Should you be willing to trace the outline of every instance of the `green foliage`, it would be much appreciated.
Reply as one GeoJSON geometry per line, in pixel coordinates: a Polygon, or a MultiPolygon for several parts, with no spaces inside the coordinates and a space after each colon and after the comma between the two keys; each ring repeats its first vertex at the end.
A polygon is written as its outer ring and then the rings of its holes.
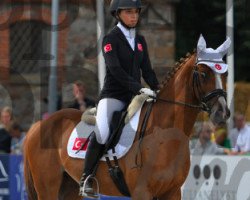
{"type": "MultiPolygon", "coordinates": [[[[203,34],[206,40],[209,47],[215,48],[219,45],[225,40],[226,36],[226,0],[212,0],[208,1],[204,0],[183,0],[177,5],[176,24],[176,59],[180,58],[188,52],[195,48],[200,34],[203,34]]],[[[248,73],[250,58],[249,54],[250,52],[250,0],[236,0],[234,3],[234,43],[235,51],[234,49],[235,57],[235,79],[238,80],[250,81],[250,73],[248,73]]]]}

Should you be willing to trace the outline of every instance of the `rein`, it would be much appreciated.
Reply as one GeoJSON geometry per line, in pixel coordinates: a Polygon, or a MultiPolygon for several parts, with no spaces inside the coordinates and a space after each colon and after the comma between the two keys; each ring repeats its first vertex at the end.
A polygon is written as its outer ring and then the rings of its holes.
{"type": "Polygon", "coordinates": [[[202,109],[202,111],[204,107],[201,103],[201,105],[197,105],[184,102],[178,101],[168,100],[159,98],[155,98],[156,100],[161,101],[167,103],[179,105],[181,106],[185,106],[197,109],[202,109]]]}
{"type": "Polygon", "coordinates": [[[190,107],[190,108],[199,109],[206,112],[210,113],[211,111],[211,107],[207,105],[209,101],[214,98],[224,97],[226,99],[227,94],[226,93],[223,89],[215,89],[208,93],[207,95],[203,96],[202,95],[204,92],[202,90],[201,82],[199,76],[200,72],[198,70],[198,66],[199,65],[195,64],[193,72],[193,91],[196,97],[199,101],[200,103],[199,105],[195,104],[188,103],[179,101],[175,101],[171,100],[163,99],[155,97],[154,98],[157,102],[157,100],[160,101],[167,103],[190,107]]]}

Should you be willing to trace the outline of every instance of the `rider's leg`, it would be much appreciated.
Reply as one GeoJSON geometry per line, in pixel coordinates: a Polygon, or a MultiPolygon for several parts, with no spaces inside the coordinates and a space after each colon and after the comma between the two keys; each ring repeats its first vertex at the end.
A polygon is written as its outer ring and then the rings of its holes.
{"type": "Polygon", "coordinates": [[[92,174],[94,169],[102,155],[103,155],[104,145],[106,142],[108,138],[109,134],[109,126],[114,112],[117,111],[121,110],[125,107],[125,103],[119,100],[108,98],[100,100],[97,108],[96,125],[95,136],[91,137],[87,150],[85,158],[85,162],[84,171],[82,177],[80,181],[80,191],[79,195],[87,197],[94,197],[97,195],[94,191],[92,186],[92,182],[87,181],[85,184],[85,188],[83,188],[85,179],[90,175],[92,174]]]}
{"type": "Polygon", "coordinates": [[[96,131],[97,140],[99,143],[104,144],[107,142],[110,132],[110,125],[113,115],[114,112],[117,111],[121,111],[126,105],[125,103],[119,100],[110,98],[106,98],[99,101],[97,109],[96,122],[96,128],[95,133],[96,131]]]}

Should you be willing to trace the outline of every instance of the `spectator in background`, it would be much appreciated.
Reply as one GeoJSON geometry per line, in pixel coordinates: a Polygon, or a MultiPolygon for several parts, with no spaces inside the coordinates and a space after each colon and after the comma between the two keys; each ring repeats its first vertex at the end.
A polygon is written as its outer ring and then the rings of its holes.
{"type": "Polygon", "coordinates": [[[234,116],[234,128],[229,132],[229,136],[228,136],[232,147],[234,148],[236,146],[237,140],[238,137],[241,132],[243,136],[244,134],[244,133],[249,131],[247,126],[246,123],[245,117],[244,115],[240,113],[236,113],[234,116]]]}
{"type": "Polygon", "coordinates": [[[5,128],[1,128],[0,131],[0,153],[10,153],[11,139],[11,137],[8,132],[7,132],[5,128]]]}
{"type": "Polygon", "coordinates": [[[11,137],[8,131],[9,124],[10,124],[13,119],[12,109],[10,107],[6,106],[1,110],[0,117],[0,153],[10,153],[11,139],[11,137]]]}
{"type": "Polygon", "coordinates": [[[13,119],[13,115],[12,110],[10,107],[6,106],[1,110],[0,123],[0,128],[3,128],[7,130],[8,128],[8,126],[13,119]]]}
{"type": "MultiPolygon", "coordinates": [[[[49,102],[48,97],[44,97],[42,100],[46,108],[45,110],[48,110],[42,114],[42,118],[43,120],[48,119],[50,115],[48,111],[49,109],[49,102]]],[[[60,110],[62,107],[62,98],[60,94],[58,94],[57,97],[56,110],[60,110]]]]}
{"type": "Polygon", "coordinates": [[[85,85],[82,81],[78,80],[73,83],[73,89],[74,101],[72,105],[68,106],[69,108],[73,108],[81,110],[83,113],[87,108],[94,107],[95,107],[95,102],[86,96],[86,90],[85,85]]]}
{"type": "Polygon", "coordinates": [[[20,126],[16,121],[12,121],[9,125],[9,128],[8,128],[10,136],[12,137],[11,142],[11,153],[14,154],[22,154],[23,150],[23,143],[25,136],[25,132],[23,132],[20,126]]]}
{"type": "Polygon", "coordinates": [[[190,149],[193,149],[198,141],[199,139],[198,130],[197,132],[199,125],[200,127],[200,122],[196,122],[193,128],[191,137],[189,141],[189,145],[190,149]]]}
{"type": "Polygon", "coordinates": [[[227,134],[227,130],[224,124],[219,124],[221,125],[216,126],[214,133],[215,139],[215,143],[219,146],[226,148],[231,149],[230,139],[229,141],[227,134]]]}
{"type": "Polygon", "coordinates": [[[235,126],[235,128],[230,131],[230,133],[229,137],[233,145],[234,144],[235,144],[231,155],[240,155],[250,153],[250,127],[246,124],[246,120],[244,115],[239,113],[237,113],[234,118],[235,126]]]}
{"type": "Polygon", "coordinates": [[[196,130],[199,137],[196,143],[192,146],[190,146],[190,151],[192,155],[212,155],[229,153],[230,152],[229,150],[218,147],[215,143],[211,142],[211,135],[214,131],[214,126],[209,122],[202,122],[197,126],[197,130],[196,130]]]}

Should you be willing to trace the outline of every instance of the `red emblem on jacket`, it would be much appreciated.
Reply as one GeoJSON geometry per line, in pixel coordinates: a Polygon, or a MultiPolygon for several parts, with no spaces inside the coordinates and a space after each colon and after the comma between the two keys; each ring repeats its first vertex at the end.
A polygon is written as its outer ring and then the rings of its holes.
{"type": "Polygon", "coordinates": [[[81,150],[85,151],[87,148],[89,140],[88,142],[87,139],[88,138],[76,138],[73,146],[72,150],[81,150]],[[81,145],[86,144],[83,146],[81,145]]]}
{"type": "Polygon", "coordinates": [[[139,51],[143,51],[143,47],[142,44],[139,43],[137,44],[138,48],[139,51]]]}
{"type": "Polygon", "coordinates": [[[215,64],[215,68],[218,70],[221,70],[222,69],[221,65],[217,64],[215,64]]]}
{"type": "Polygon", "coordinates": [[[112,51],[112,45],[110,44],[106,44],[104,47],[104,52],[106,53],[112,51]]]}

